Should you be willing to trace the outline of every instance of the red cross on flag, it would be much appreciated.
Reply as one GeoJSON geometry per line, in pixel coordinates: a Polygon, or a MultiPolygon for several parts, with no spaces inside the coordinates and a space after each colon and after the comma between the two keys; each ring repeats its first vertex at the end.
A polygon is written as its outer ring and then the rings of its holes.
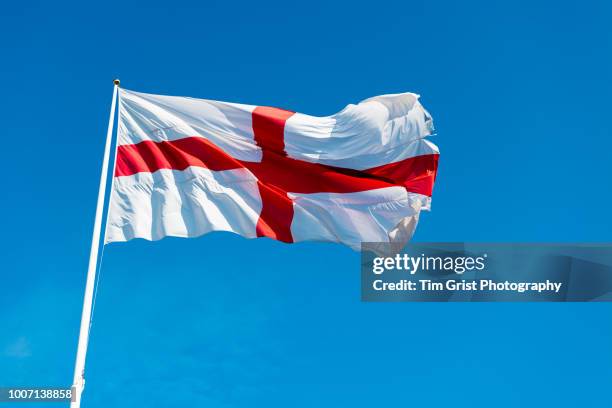
{"type": "Polygon", "coordinates": [[[378,96],[347,107],[332,116],[317,117],[274,108],[181,97],[146,94],[121,89],[119,99],[119,120],[115,168],[105,238],[106,242],[126,241],[135,238],[158,240],[166,236],[195,237],[213,231],[231,231],[247,238],[268,237],[285,242],[314,240],[340,242],[358,250],[361,242],[407,242],[412,236],[421,210],[428,210],[437,168],[438,148],[426,139],[433,131],[432,119],[418,101],[418,95],[410,93],[378,96]]]}

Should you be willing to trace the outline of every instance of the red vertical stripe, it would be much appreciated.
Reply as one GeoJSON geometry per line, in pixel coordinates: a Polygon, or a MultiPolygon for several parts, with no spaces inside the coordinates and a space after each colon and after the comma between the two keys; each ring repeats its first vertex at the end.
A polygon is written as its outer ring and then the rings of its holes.
{"type": "MultiPolygon", "coordinates": [[[[262,200],[262,210],[256,228],[258,238],[264,236],[290,243],[294,241],[291,232],[291,224],[294,212],[292,200],[287,196],[286,192],[260,179],[258,183],[260,195],[262,200]]],[[[273,107],[256,107],[252,114],[252,124],[255,142],[262,148],[262,164],[267,162],[271,157],[286,156],[284,148],[284,131],[286,120],[295,113],[273,107]]],[[[279,172],[285,169],[278,169],[279,172]]]]}
{"type": "Polygon", "coordinates": [[[258,183],[260,195],[262,200],[262,210],[256,226],[257,237],[267,237],[279,240],[283,242],[289,243],[293,242],[291,231],[291,225],[294,212],[292,199],[288,197],[285,192],[271,186],[267,186],[260,181],[258,183]]]}
{"type": "Polygon", "coordinates": [[[254,137],[257,144],[262,148],[264,156],[268,153],[274,153],[286,156],[284,149],[284,130],[286,120],[294,114],[293,112],[271,107],[256,107],[252,114],[252,125],[254,133],[254,137]]]}

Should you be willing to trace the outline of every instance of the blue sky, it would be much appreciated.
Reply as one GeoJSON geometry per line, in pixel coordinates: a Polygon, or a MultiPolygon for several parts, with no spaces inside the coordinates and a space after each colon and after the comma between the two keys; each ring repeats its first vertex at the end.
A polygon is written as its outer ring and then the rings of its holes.
{"type": "MultiPolygon", "coordinates": [[[[605,1],[325,2],[74,2],[32,2],[5,3],[0,20],[3,136],[2,229],[0,240],[0,385],[67,385],[71,382],[85,276],[107,117],[114,76],[130,90],[277,106],[317,115],[331,114],[346,105],[377,94],[411,91],[419,93],[435,120],[442,157],[431,212],[423,215],[415,239],[421,241],[610,241],[612,228],[611,129],[609,120],[612,62],[611,5],[605,1]]],[[[359,254],[339,245],[315,243],[286,245],[265,239],[247,240],[221,232],[192,240],[168,239],[154,243],[138,241],[106,247],[88,359],[84,407],[212,407],[441,406],[512,407],[521,406],[596,407],[610,399],[609,380],[612,374],[611,304],[366,304],[359,301],[359,254]]]]}

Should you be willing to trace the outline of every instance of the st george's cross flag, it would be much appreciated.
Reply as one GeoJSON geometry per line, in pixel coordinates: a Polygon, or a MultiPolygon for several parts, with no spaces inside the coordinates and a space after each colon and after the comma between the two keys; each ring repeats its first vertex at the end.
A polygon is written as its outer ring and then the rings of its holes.
{"type": "Polygon", "coordinates": [[[361,242],[388,242],[405,244],[413,235],[421,210],[429,210],[439,154],[437,147],[426,139],[433,131],[432,118],[420,103],[418,95],[409,93],[378,96],[348,106],[332,116],[318,117],[276,108],[181,97],[153,95],[121,89],[119,96],[119,119],[115,167],[105,237],[105,243],[135,239],[158,240],[167,236],[196,237],[212,231],[230,231],[247,238],[266,237],[289,243],[303,241],[333,241],[358,249],[361,242]]]}

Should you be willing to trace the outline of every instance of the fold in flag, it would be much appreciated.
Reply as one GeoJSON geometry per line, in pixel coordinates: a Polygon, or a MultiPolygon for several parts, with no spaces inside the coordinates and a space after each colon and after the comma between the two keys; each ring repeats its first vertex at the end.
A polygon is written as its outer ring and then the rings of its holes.
{"type": "Polygon", "coordinates": [[[194,237],[213,231],[230,231],[248,238],[267,237],[289,243],[309,240],[340,242],[357,250],[363,241],[405,243],[412,237],[421,210],[428,210],[437,168],[438,148],[426,139],[433,131],[432,119],[418,101],[418,95],[410,93],[378,96],[347,107],[333,116],[317,117],[276,108],[180,97],[152,95],[120,89],[116,159],[105,238],[105,242],[126,241],[135,238],[157,240],[167,236],[194,237]]]}

